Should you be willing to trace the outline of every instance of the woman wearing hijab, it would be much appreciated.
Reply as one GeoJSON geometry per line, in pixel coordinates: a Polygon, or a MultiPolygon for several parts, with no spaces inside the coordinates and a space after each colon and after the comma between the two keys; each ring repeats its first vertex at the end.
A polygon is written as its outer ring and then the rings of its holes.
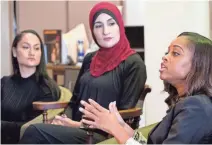
{"type": "MultiPolygon", "coordinates": [[[[102,2],[94,6],[90,13],[89,22],[90,20],[90,27],[92,34],[94,40],[100,48],[97,52],[86,55],[76,83],[71,101],[72,115],[72,120],[65,115],[61,116],[56,116],[52,123],[53,124],[40,124],[32,125],[27,129],[20,142],[21,143],[36,144],[34,143],[45,144],[62,144],[60,143],[68,144],[72,144],[86,143],[87,135],[86,130],[80,129],[82,122],[82,114],[78,109],[81,107],[80,102],[82,100],[86,101],[91,98],[106,108],[107,108],[110,102],[116,101],[118,109],[127,109],[135,107],[135,106],[144,87],[146,79],[146,69],[144,64],[139,55],[135,53],[135,51],[131,49],[125,34],[123,21],[120,12],[116,6],[110,3],[102,2]]],[[[93,142],[96,143],[105,139],[108,134],[98,129],[94,134],[93,142]]]]}

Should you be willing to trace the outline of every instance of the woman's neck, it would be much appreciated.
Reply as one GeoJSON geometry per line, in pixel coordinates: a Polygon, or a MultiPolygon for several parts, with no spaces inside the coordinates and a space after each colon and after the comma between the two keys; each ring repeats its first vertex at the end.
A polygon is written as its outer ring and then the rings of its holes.
{"type": "Polygon", "coordinates": [[[187,86],[183,83],[184,84],[179,84],[175,85],[176,90],[177,90],[179,98],[181,96],[183,96],[185,95],[186,87],[184,86],[187,86]]]}
{"type": "Polygon", "coordinates": [[[27,78],[33,74],[35,73],[36,69],[36,67],[28,67],[19,65],[20,74],[22,78],[27,78]]]}

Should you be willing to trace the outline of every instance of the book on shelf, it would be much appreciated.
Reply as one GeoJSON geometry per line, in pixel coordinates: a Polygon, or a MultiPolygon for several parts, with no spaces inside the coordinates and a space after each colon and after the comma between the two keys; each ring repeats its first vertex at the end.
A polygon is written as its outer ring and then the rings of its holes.
{"type": "Polygon", "coordinates": [[[62,36],[62,31],[57,29],[50,29],[52,30],[48,29],[50,30],[45,30],[43,31],[44,37],[44,41],[46,48],[46,53],[47,59],[46,57],[47,63],[60,64],[61,62],[62,55],[61,57],[62,51],[62,44],[61,40],[62,42],[61,34],[62,36]]]}

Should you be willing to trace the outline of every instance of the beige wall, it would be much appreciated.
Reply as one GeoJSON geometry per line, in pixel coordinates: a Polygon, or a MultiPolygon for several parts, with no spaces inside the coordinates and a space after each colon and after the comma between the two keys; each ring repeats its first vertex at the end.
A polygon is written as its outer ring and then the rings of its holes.
{"type": "MultiPolygon", "coordinates": [[[[86,30],[88,34],[89,40],[91,40],[91,35],[90,35],[88,19],[90,9],[99,1],[18,1],[17,4],[17,10],[18,20],[19,30],[29,29],[33,29],[37,31],[42,37],[43,39],[43,30],[46,29],[61,29],[63,33],[67,32],[78,24],[80,23],[84,23],[85,25],[86,30]]],[[[117,0],[119,1],[110,1],[113,3],[117,5],[122,5],[122,0],[117,0]]]]}
{"type": "Polygon", "coordinates": [[[33,29],[37,31],[41,36],[43,39],[43,30],[46,29],[60,29],[63,31],[61,32],[66,32],[68,27],[67,24],[67,6],[68,2],[66,1],[18,1],[17,4],[17,13],[19,30],[29,29],[33,29]]]}
{"type": "Polygon", "coordinates": [[[12,21],[13,23],[12,17],[13,13],[12,15],[13,6],[11,1],[1,1],[1,79],[2,77],[3,76],[12,74],[11,73],[11,56],[10,58],[11,52],[11,47],[10,47],[12,42],[13,36],[12,21]]]}

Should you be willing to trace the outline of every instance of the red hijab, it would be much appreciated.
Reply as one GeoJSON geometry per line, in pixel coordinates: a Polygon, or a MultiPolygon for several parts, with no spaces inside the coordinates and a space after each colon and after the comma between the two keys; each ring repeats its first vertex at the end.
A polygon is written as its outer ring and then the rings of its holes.
{"type": "Polygon", "coordinates": [[[116,68],[121,62],[125,60],[131,55],[135,53],[135,51],[131,49],[127,38],[126,38],[124,25],[123,21],[122,16],[118,8],[114,5],[110,3],[106,2],[100,2],[94,6],[90,12],[89,21],[90,23],[90,27],[94,40],[96,43],[100,48],[92,59],[91,66],[90,64],[90,69],[91,75],[95,77],[99,77],[100,76],[106,72],[110,71],[116,68]],[[116,18],[116,22],[118,23],[120,31],[120,38],[119,42],[112,47],[110,48],[104,48],[99,45],[98,44],[93,33],[93,28],[94,22],[93,24],[95,14],[102,10],[106,10],[112,13],[115,18],[116,18]]]}

